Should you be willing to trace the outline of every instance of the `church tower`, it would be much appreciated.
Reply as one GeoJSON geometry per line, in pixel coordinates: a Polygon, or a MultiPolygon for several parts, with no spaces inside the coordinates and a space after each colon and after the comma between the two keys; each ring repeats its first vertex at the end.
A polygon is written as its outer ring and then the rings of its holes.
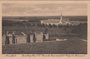
{"type": "Polygon", "coordinates": [[[63,16],[62,15],[62,8],[60,8],[59,11],[61,11],[61,14],[59,20],[60,18],[59,23],[60,24],[62,24],[63,16]]]}

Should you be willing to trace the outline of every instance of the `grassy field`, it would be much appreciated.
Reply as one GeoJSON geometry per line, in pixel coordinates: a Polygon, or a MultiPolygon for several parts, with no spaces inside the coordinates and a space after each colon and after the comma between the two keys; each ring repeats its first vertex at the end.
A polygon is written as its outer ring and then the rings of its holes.
{"type": "Polygon", "coordinates": [[[5,54],[86,54],[87,52],[87,43],[81,40],[77,40],[73,39],[75,40],[60,41],[53,41],[49,42],[51,41],[45,42],[40,42],[42,43],[38,42],[40,43],[35,43],[21,44],[8,45],[2,46],[2,51],[3,49],[2,53],[5,54]]]}

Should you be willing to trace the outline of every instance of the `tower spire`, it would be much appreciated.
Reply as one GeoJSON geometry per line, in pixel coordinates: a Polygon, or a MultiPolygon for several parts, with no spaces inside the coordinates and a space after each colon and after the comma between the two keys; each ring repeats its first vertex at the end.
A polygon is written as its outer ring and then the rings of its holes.
{"type": "Polygon", "coordinates": [[[59,8],[60,13],[61,11],[60,19],[59,23],[62,24],[62,8],[59,8]]]}

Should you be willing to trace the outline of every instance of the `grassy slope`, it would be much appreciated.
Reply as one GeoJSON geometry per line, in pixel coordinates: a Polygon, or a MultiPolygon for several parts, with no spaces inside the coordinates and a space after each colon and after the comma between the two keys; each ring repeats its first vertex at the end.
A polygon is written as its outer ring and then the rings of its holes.
{"type": "Polygon", "coordinates": [[[87,46],[86,42],[79,40],[69,40],[61,42],[59,41],[50,42],[36,43],[22,44],[11,45],[7,45],[2,47],[3,53],[3,54],[7,53],[6,54],[10,53],[8,54],[86,54],[87,52],[87,46]]]}

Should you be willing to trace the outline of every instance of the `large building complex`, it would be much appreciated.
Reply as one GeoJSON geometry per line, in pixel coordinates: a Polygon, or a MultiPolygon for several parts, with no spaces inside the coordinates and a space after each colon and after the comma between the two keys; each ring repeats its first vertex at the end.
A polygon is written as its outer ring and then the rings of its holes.
{"type": "Polygon", "coordinates": [[[41,20],[41,24],[43,24],[50,25],[48,24],[53,25],[64,25],[71,24],[68,18],[66,19],[63,18],[62,11],[61,13],[61,17],[60,15],[59,19],[53,19],[41,20]]]}

